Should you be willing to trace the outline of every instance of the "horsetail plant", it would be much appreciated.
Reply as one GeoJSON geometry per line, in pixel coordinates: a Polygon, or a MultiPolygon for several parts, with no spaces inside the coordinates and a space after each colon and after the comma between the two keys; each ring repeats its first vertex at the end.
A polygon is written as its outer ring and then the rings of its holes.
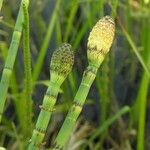
{"type": "Polygon", "coordinates": [[[31,136],[32,126],[32,83],[31,66],[31,61],[29,39],[29,17],[27,1],[23,1],[23,12],[24,16],[23,29],[23,45],[24,63],[24,75],[25,73],[24,93],[23,95],[24,97],[22,101],[24,104],[24,109],[22,109],[23,115],[25,118],[22,122],[22,126],[21,126],[25,132],[26,137],[31,136]],[[28,128],[26,128],[26,122],[28,122],[28,128]]]}
{"type": "Polygon", "coordinates": [[[38,150],[42,143],[49,121],[51,117],[52,112],[54,109],[54,105],[55,105],[58,93],[59,93],[60,87],[70,72],[71,72],[74,61],[74,54],[72,50],[71,49],[71,45],[65,43],[54,52],[52,56],[50,67],[50,74],[51,74],[49,86],[44,97],[43,103],[41,107],[40,105],[41,111],[38,118],[35,129],[34,129],[28,150],[38,150]]]}
{"type": "Polygon", "coordinates": [[[27,0],[22,0],[18,15],[14,30],[12,37],[12,39],[9,49],[8,54],[4,68],[2,74],[0,85],[0,90],[1,88],[0,93],[0,122],[1,122],[3,110],[4,110],[5,100],[6,102],[7,93],[9,85],[10,79],[12,72],[16,57],[20,41],[22,33],[23,25],[23,3],[24,1],[26,2],[26,6],[30,5],[29,4],[29,1],[27,0]]]}
{"type": "Polygon", "coordinates": [[[72,106],[69,111],[61,128],[56,138],[55,143],[55,147],[52,149],[62,149],[66,143],[75,124],[77,120],[77,119],[81,112],[90,88],[96,76],[97,71],[104,59],[104,58],[109,51],[113,41],[115,32],[115,24],[113,20],[113,19],[108,16],[105,16],[96,23],[91,32],[88,39],[87,52],[88,57],[89,65],[84,72],[83,76],[82,81],[74,99],[73,105],[72,106]]]}

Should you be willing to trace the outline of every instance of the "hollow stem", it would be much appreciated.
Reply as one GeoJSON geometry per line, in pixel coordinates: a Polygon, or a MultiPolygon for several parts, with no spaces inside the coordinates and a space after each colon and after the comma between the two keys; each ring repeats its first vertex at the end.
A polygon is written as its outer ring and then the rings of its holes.
{"type": "Polygon", "coordinates": [[[44,97],[43,103],[41,107],[40,105],[41,111],[38,118],[35,128],[32,135],[31,142],[29,146],[28,150],[36,150],[40,149],[41,145],[42,147],[42,142],[44,138],[47,127],[53,110],[53,108],[56,102],[57,97],[60,87],[60,85],[55,84],[52,82],[50,82],[50,84],[44,97]]]}
{"type": "Polygon", "coordinates": [[[96,25],[93,28],[88,39],[88,51],[87,49],[88,56],[89,66],[85,69],[81,83],[74,99],[73,104],[69,111],[61,128],[57,136],[55,141],[55,145],[54,150],[57,149],[59,150],[63,148],[68,140],[70,135],[79,116],[81,112],[87,96],[89,92],[91,86],[96,76],[98,69],[102,63],[106,54],[109,52],[114,36],[115,26],[114,22],[110,17],[106,16],[98,21],[96,25]]]}
{"type": "MultiPolygon", "coordinates": [[[[4,107],[7,95],[8,87],[9,89],[10,78],[12,74],[13,67],[15,62],[16,57],[19,45],[22,33],[23,23],[23,11],[22,4],[23,0],[22,0],[20,8],[17,19],[15,26],[14,33],[13,31],[12,39],[9,49],[8,54],[4,68],[2,74],[0,85],[0,90],[1,88],[0,93],[0,121],[1,123],[2,116],[3,110],[4,112],[4,107]]],[[[28,6],[28,3],[27,4],[28,6]]]]}
{"type": "Polygon", "coordinates": [[[54,149],[59,149],[63,148],[69,138],[71,132],[77,120],[77,119],[81,112],[87,96],[91,86],[96,76],[96,75],[98,68],[93,66],[89,65],[85,71],[83,76],[82,81],[74,99],[73,105],[72,106],[69,111],[63,124],[57,136],[55,141],[56,143],[56,145],[54,149]]]}
{"type": "Polygon", "coordinates": [[[71,45],[65,43],[55,51],[52,57],[51,62],[50,68],[51,76],[50,83],[44,98],[42,106],[40,106],[41,110],[34,130],[32,135],[31,142],[29,146],[28,150],[39,150],[42,145],[42,144],[50,118],[55,105],[58,93],[59,93],[61,84],[63,83],[65,79],[68,75],[71,72],[74,61],[74,55],[72,50],[71,49],[71,45]]]}

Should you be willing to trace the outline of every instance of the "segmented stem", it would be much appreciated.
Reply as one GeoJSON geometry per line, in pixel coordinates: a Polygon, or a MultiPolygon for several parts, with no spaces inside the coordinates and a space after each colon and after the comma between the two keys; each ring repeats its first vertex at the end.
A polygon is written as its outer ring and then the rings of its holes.
{"type": "Polygon", "coordinates": [[[1,123],[2,116],[3,110],[4,112],[4,107],[7,95],[7,93],[9,86],[10,79],[12,72],[12,71],[15,61],[18,49],[21,37],[23,25],[23,11],[22,4],[23,0],[22,0],[20,8],[14,30],[11,43],[9,49],[8,54],[4,68],[2,74],[0,85],[0,90],[1,88],[0,93],[0,121],[1,123]]]}
{"type": "Polygon", "coordinates": [[[36,126],[33,132],[30,145],[29,146],[28,150],[38,150],[43,145],[43,141],[48,124],[51,117],[52,112],[54,108],[59,90],[61,85],[72,69],[72,68],[74,61],[74,55],[72,50],[71,49],[71,45],[67,44],[64,44],[56,50],[53,54],[51,61],[50,69],[51,75],[50,84],[44,97],[43,103],[41,107],[40,105],[41,111],[37,121],[36,126]]]}
{"type": "Polygon", "coordinates": [[[55,142],[55,146],[53,150],[59,149],[57,150],[59,150],[63,148],[68,140],[71,132],[81,112],[87,96],[91,86],[96,76],[97,72],[98,69],[103,61],[105,56],[109,51],[113,41],[114,37],[115,26],[113,21],[110,17],[106,16],[98,21],[96,25],[93,28],[90,34],[88,41],[88,55],[89,65],[84,72],[82,80],[78,90],[74,99],[73,104],[69,111],[61,128],[56,138],[55,142]]]}
{"type": "Polygon", "coordinates": [[[56,85],[52,82],[50,82],[50,85],[48,89],[47,90],[46,94],[45,94],[42,106],[40,106],[41,110],[41,111],[38,118],[35,129],[34,129],[28,150],[36,150],[40,149],[40,148],[43,144],[42,142],[44,138],[45,134],[49,121],[51,117],[52,112],[54,108],[54,106],[56,102],[57,96],[59,91],[60,85],[56,85]]]}
{"type": "Polygon", "coordinates": [[[75,124],[77,119],[81,112],[87,96],[91,86],[96,76],[96,75],[98,68],[91,66],[89,66],[84,73],[82,80],[82,81],[74,99],[73,105],[72,106],[69,111],[63,124],[55,140],[56,144],[54,149],[59,149],[63,148],[67,141],[73,128],[75,124]]]}

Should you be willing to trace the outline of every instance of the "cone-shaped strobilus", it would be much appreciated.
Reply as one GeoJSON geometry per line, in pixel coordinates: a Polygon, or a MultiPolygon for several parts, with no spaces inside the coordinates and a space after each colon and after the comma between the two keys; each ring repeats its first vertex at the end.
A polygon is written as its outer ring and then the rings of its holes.
{"type": "Polygon", "coordinates": [[[69,111],[63,124],[57,136],[55,141],[55,145],[54,150],[58,149],[58,150],[62,149],[68,140],[70,135],[77,120],[77,119],[81,112],[87,96],[90,88],[96,76],[96,74],[106,55],[109,51],[113,41],[115,32],[115,24],[113,20],[113,19],[108,16],[105,16],[96,23],[91,32],[88,39],[87,52],[89,65],[85,70],[83,76],[82,81],[77,92],[72,106],[69,111]]]}
{"type": "Polygon", "coordinates": [[[44,98],[42,106],[40,106],[41,110],[34,130],[32,136],[28,150],[38,150],[42,144],[45,133],[48,126],[49,121],[51,117],[51,115],[55,105],[58,93],[59,93],[60,87],[70,72],[71,72],[74,61],[74,54],[71,48],[71,45],[65,43],[61,46],[53,53],[50,66],[50,81],[49,86],[45,95],[44,98]]]}

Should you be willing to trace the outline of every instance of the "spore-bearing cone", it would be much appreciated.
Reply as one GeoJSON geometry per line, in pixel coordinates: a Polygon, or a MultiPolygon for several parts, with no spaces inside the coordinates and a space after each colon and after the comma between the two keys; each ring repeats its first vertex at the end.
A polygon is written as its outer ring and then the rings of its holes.
{"type": "Polygon", "coordinates": [[[63,83],[63,81],[68,75],[71,71],[74,63],[74,53],[70,44],[65,43],[63,44],[56,50],[54,52],[52,56],[50,67],[51,79],[53,81],[55,81],[61,79],[62,81],[63,83]]]}
{"type": "Polygon", "coordinates": [[[113,41],[115,33],[115,24],[113,19],[109,16],[105,16],[97,22],[90,33],[88,40],[88,52],[87,50],[89,62],[91,65],[95,65],[96,67],[100,67],[99,66],[103,60],[105,56],[109,51],[113,41]]]}

